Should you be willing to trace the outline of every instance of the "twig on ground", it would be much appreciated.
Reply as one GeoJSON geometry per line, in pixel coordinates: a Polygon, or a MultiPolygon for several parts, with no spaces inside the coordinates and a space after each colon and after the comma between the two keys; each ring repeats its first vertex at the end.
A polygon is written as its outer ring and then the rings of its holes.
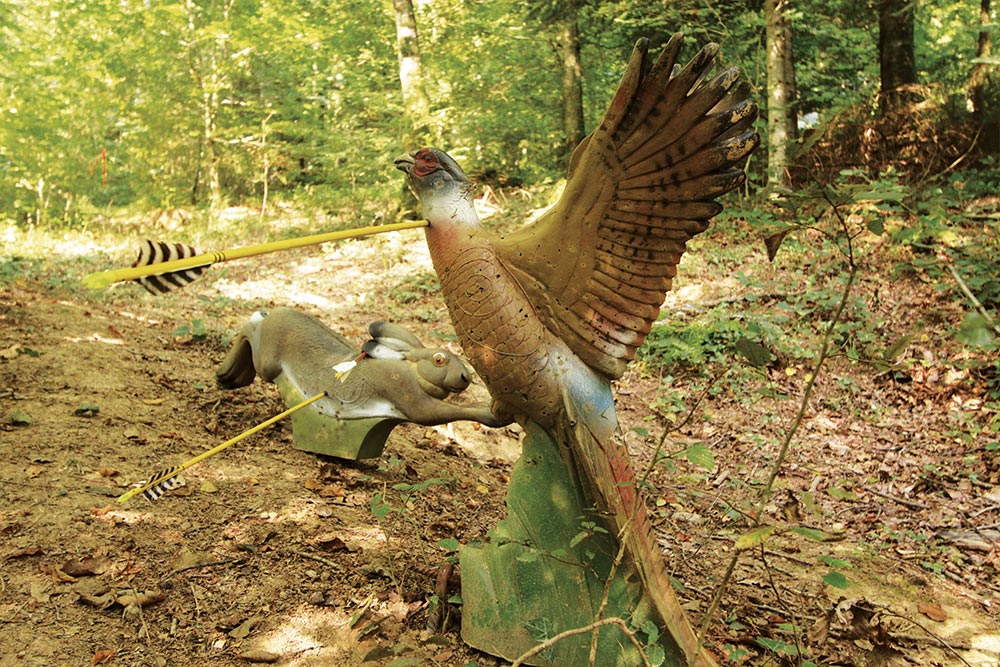
{"type": "Polygon", "coordinates": [[[519,657],[512,663],[511,667],[521,667],[529,659],[550,648],[559,642],[570,637],[588,633],[608,625],[617,625],[638,651],[643,667],[652,667],[644,652],[642,644],[628,627],[624,620],[617,617],[599,619],[585,626],[564,631],[533,647],[519,657]]]}
{"type": "Polygon", "coordinates": [[[918,502],[912,501],[896,496],[880,491],[873,487],[869,486],[865,486],[864,489],[868,492],[880,497],[894,502],[915,510],[930,510],[931,508],[927,505],[918,502]]]}
{"type": "Polygon", "coordinates": [[[171,577],[183,572],[195,569],[199,569],[209,567],[220,565],[241,564],[246,561],[240,559],[224,559],[218,560],[197,563],[181,567],[173,570],[162,577],[161,582],[171,577]]]}
{"type": "Polygon", "coordinates": [[[321,556],[298,550],[292,550],[293,553],[302,557],[316,561],[338,570],[342,569],[342,565],[321,556]]]}

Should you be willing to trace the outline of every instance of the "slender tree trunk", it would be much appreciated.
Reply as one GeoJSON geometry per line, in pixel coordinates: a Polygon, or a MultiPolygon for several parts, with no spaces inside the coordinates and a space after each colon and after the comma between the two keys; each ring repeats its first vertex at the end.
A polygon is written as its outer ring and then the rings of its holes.
{"type": "Polygon", "coordinates": [[[565,153],[567,158],[584,138],[584,124],[582,74],[580,51],[580,38],[577,20],[575,15],[558,24],[556,36],[562,67],[562,91],[564,103],[563,112],[563,122],[565,138],[565,153]]]}
{"type": "Polygon", "coordinates": [[[970,95],[974,121],[980,129],[979,144],[984,154],[996,156],[1000,151],[1000,118],[990,112],[986,98],[987,86],[989,82],[989,65],[982,60],[991,57],[991,35],[987,27],[991,22],[991,0],[980,0],[980,23],[981,27],[978,38],[976,56],[979,61],[974,64],[970,80],[970,95]]]}
{"type": "Polygon", "coordinates": [[[879,50],[881,83],[880,90],[880,109],[883,114],[897,111],[913,100],[908,88],[917,82],[914,48],[914,0],[879,0],[879,50]]]}
{"type": "Polygon", "coordinates": [[[435,139],[429,126],[430,106],[425,86],[416,21],[412,0],[393,0],[396,24],[399,71],[404,110],[408,128],[404,141],[407,146],[435,139]]]}
{"type": "MultiPolygon", "coordinates": [[[[228,36],[224,30],[210,40],[198,40],[196,19],[199,9],[192,0],[187,0],[186,5],[190,45],[197,45],[188,52],[189,70],[200,92],[201,135],[199,144],[199,158],[192,195],[192,202],[196,201],[202,172],[207,182],[210,211],[218,211],[223,207],[224,201],[221,184],[221,155],[219,151],[219,142],[217,121],[223,88],[227,83],[227,78],[223,69],[228,55],[228,36]]],[[[224,25],[228,25],[229,14],[233,0],[225,0],[221,5],[221,18],[224,25]]],[[[217,7],[213,4],[210,9],[214,12],[217,7]]]]}
{"type": "Polygon", "coordinates": [[[220,157],[218,149],[217,124],[217,116],[219,100],[218,93],[218,73],[216,69],[216,59],[213,53],[212,64],[212,70],[209,77],[210,85],[208,89],[203,92],[203,139],[205,147],[206,165],[206,170],[209,192],[209,205],[212,211],[222,210],[222,195],[220,173],[220,157]]]}
{"type": "Polygon", "coordinates": [[[769,183],[773,185],[788,184],[788,147],[797,135],[797,114],[794,107],[795,89],[794,64],[792,57],[792,30],[787,18],[790,0],[765,0],[767,59],[768,119],[768,171],[769,183]]]}

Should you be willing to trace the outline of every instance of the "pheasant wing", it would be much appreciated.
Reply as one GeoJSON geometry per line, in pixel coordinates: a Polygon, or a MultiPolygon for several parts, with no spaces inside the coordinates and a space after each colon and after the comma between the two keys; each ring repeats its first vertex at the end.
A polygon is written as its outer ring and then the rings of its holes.
{"type": "Polygon", "coordinates": [[[688,239],[707,228],[709,222],[722,208],[715,199],[743,183],[742,163],[760,140],[751,127],[758,113],[736,68],[729,68],[710,81],[705,78],[719,48],[711,43],[683,68],[674,66],[683,40],[679,33],[671,38],[652,67],[647,67],[647,41],[638,42],[617,92],[599,126],[573,152],[566,187],[558,202],[531,224],[511,234],[497,244],[497,252],[536,305],[540,317],[591,367],[611,378],[618,378],[649,332],[672,280],[688,239]]]}

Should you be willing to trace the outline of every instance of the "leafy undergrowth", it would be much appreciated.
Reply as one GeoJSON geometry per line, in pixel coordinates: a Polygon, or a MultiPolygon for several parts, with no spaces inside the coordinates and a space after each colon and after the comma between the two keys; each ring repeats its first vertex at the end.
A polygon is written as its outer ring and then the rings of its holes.
{"type": "MultiPolygon", "coordinates": [[[[288,424],[279,424],[188,471],[188,485],[157,502],[116,506],[114,496],[160,467],[183,460],[278,412],[281,400],[268,384],[225,393],[214,386],[213,372],[237,327],[254,309],[286,303],[313,313],[356,342],[374,318],[404,322],[425,339],[458,351],[419,231],[296,251],[217,266],[185,291],[154,299],[131,284],[91,294],[78,286],[81,274],[130,263],[136,223],[56,237],[7,229],[0,273],[0,473],[3,582],[0,613],[1,664],[241,665],[257,659],[284,665],[502,665],[460,642],[458,575],[447,576],[456,545],[480,538],[500,519],[518,429],[398,428],[382,460],[364,465],[327,461],[293,448],[288,424]]],[[[996,355],[989,327],[946,266],[952,265],[991,316],[997,303],[988,278],[998,275],[982,228],[996,229],[996,201],[957,197],[954,187],[928,204],[881,198],[843,207],[845,229],[855,230],[856,279],[789,451],[763,504],[761,496],[815,365],[821,339],[836,311],[847,273],[830,206],[807,228],[796,226],[768,263],[759,227],[788,224],[786,213],[729,215],[691,246],[648,347],[616,386],[619,416],[639,468],[649,468],[647,496],[681,598],[697,627],[733,567],[704,635],[723,664],[995,664],[1000,652],[997,525],[1000,508],[996,355]]],[[[280,221],[256,222],[252,232],[203,235],[187,220],[159,230],[167,240],[245,243],[282,234],[280,221]]],[[[506,229],[516,213],[537,207],[538,194],[491,193],[492,225],[506,229]]]]}

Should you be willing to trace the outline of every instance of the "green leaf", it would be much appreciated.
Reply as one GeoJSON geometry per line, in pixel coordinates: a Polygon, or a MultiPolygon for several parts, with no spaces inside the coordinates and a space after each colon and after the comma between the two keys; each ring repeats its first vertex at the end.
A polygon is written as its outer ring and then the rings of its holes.
{"type": "Polygon", "coordinates": [[[798,497],[809,513],[816,515],[821,514],[821,510],[816,504],[814,492],[808,491],[801,491],[798,497]]]}
{"type": "Polygon", "coordinates": [[[826,584],[839,589],[847,589],[848,581],[846,577],[843,573],[836,571],[831,571],[822,577],[822,579],[826,584]]]}
{"type": "Polygon", "coordinates": [[[762,344],[745,337],[741,337],[735,342],[734,347],[738,354],[742,355],[753,367],[764,367],[771,363],[774,358],[770,351],[762,344]]]}
{"type": "Polygon", "coordinates": [[[839,499],[850,501],[859,501],[860,497],[852,491],[843,489],[837,487],[827,488],[827,492],[832,496],[839,499]]]}
{"type": "Polygon", "coordinates": [[[819,555],[818,559],[827,565],[832,568],[847,569],[852,569],[852,566],[850,562],[845,560],[826,555],[819,555]]]}
{"type": "Polygon", "coordinates": [[[882,358],[887,361],[892,361],[898,358],[909,346],[915,336],[915,332],[910,333],[899,337],[882,353],[882,358]]]}
{"type": "Polygon", "coordinates": [[[798,526],[790,529],[790,532],[794,533],[815,541],[820,542],[826,541],[830,536],[822,530],[811,528],[798,526]]]}
{"type": "Polygon", "coordinates": [[[522,551],[516,556],[516,560],[520,562],[528,563],[537,561],[539,556],[539,551],[532,549],[527,549],[522,551]]]}
{"type": "Polygon", "coordinates": [[[370,505],[371,512],[377,519],[381,521],[392,511],[392,506],[385,502],[381,494],[376,494],[372,499],[370,505]]]}
{"type": "Polygon", "coordinates": [[[652,667],[658,667],[664,663],[666,658],[664,649],[661,645],[657,644],[646,646],[645,651],[647,660],[652,667]]]}
{"type": "Polygon", "coordinates": [[[443,538],[437,542],[437,545],[444,550],[450,552],[454,552],[459,550],[460,544],[457,539],[453,538],[443,538]]]}
{"type": "Polygon", "coordinates": [[[646,644],[654,644],[659,637],[660,631],[658,626],[651,619],[645,619],[639,628],[646,634],[646,644]]]}
{"type": "Polygon", "coordinates": [[[994,333],[989,321],[978,313],[971,312],[966,314],[958,330],[957,335],[958,340],[964,344],[975,347],[986,347],[992,344],[995,339],[994,333]]]}
{"type": "Polygon", "coordinates": [[[15,410],[8,414],[7,421],[14,426],[24,426],[32,424],[34,421],[30,414],[19,410],[15,410]]]}
{"type": "Polygon", "coordinates": [[[88,417],[95,417],[99,412],[100,408],[95,404],[86,401],[82,401],[78,405],[73,414],[77,416],[88,417]]]}
{"type": "Polygon", "coordinates": [[[779,639],[771,639],[763,637],[757,637],[756,640],[758,644],[776,653],[784,655],[796,655],[798,652],[797,647],[794,645],[779,639]]]}
{"type": "Polygon", "coordinates": [[[416,665],[420,665],[423,661],[421,658],[411,657],[399,657],[386,664],[385,667],[412,667],[416,665]]]}
{"type": "Polygon", "coordinates": [[[687,447],[682,453],[683,457],[693,464],[710,471],[715,469],[715,462],[713,453],[707,446],[702,443],[696,443],[687,447]]]}
{"type": "Polygon", "coordinates": [[[752,548],[764,543],[769,536],[774,532],[774,527],[765,525],[753,529],[737,538],[735,544],[736,550],[744,550],[752,548]]]}
{"type": "Polygon", "coordinates": [[[874,234],[879,236],[884,233],[884,224],[882,218],[873,218],[867,222],[867,227],[870,232],[874,234]]]}

